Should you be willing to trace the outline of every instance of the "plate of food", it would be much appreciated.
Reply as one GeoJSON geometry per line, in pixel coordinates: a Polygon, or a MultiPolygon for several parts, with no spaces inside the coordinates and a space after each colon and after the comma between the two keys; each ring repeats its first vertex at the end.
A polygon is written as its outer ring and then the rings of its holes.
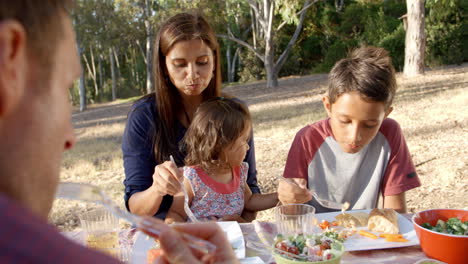
{"type": "MultiPolygon", "coordinates": [[[[154,239],[148,236],[142,232],[138,231],[135,236],[135,241],[133,245],[132,256],[132,263],[152,263],[152,259],[154,259],[160,254],[158,242],[154,239]]],[[[245,257],[245,245],[244,241],[243,234],[238,223],[233,221],[226,222],[216,222],[226,234],[229,241],[237,257],[237,258],[241,259],[245,257]]]]}
{"type": "Polygon", "coordinates": [[[402,247],[418,245],[419,241],[413,226],[410,221],[392,209],[373,209],[371,210],[355,210],[344,212],[336,212],[316,214],[318,224],[323,231],[327,232],[331,231],[337,234],[338,237],[343,240],[346,251],[353,251],[378,249],[402,247]]]}

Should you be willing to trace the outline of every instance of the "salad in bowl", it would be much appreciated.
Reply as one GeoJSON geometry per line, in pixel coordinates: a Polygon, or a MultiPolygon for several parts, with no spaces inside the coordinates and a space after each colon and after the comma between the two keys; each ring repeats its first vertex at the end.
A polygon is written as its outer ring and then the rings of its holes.
{"type": "Polygon", "coordinates": [[[281,234],[276,235],[274,242],[274,250],[273,254],[277,263],[279,264],[286,263],[284,264],[295,263],[322,263],[327,264],[336,263],[340,263],[341,257],[344,252],[344,247],[342,242],[332,237],[332,232],[328,233],[316,234],[298,234],[291,236],[285,236],[281,234]]]}

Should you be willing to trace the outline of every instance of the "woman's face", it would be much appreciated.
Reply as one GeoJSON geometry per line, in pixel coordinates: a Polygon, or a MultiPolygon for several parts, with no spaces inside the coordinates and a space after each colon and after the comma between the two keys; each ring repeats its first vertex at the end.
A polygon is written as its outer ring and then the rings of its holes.
{"type": "Polygon", "coordinates": [[[174,84],[183,98],[194,96],[199,96],[207,87],[214,75],[214,57],[213,50],[200,39],[193,39],[195,40],[180,41],[175,44],[169,51],[166,56],[166,65],[170,81],[174,84]]]}

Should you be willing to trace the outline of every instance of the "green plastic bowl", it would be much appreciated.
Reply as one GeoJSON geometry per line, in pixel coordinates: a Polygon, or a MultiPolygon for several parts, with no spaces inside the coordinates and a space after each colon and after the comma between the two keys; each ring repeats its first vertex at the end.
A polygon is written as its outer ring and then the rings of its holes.
{"type": "Polygon", "coordinates": [[[307,261],[293,260],[286,258],[279,254],[274,252],[272,254],[277,264],[338,264],[341,262],[341,258],[343,254],[345,251],[344,245],[339,242],[335,242],[332,244],[332,248],[341,252],[335,255],[335,257],[329,260],[319,261],[307,261]]]}

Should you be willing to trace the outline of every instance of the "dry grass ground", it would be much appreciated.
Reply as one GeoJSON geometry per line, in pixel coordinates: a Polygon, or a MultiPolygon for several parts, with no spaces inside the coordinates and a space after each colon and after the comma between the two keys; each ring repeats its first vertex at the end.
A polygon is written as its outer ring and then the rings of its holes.
{"type": "MultiPolygon", "coordinates": [[[[468,208],[468,198],[467,156],[468,148],[468,63],[460,66],[448,67],[428,71],[425,76],[406,80],[398,74],[399,89],[391,117],[397,120],[402,128],[422,183],[421,187],[408,192],[407,196],[409,212],[433,208],[468,208]]],[[[264,192],[274,191],[277,185],[276,176],[281,175],[290,145],[296,132],[305,125],[326,117],[320,99],[326,87],[326,74],[300,77],[292,77],[281,79],[279,88],[267,90],[264,82],[226,87],[225,91],[239,97],[248,104],[254,118],[255,143],[259,184],[264,192]]],[[[127,112],[131,104],[127,102],[116,103],[94,106],[84,113],[74,113],[73,119],[78,137],[78,143],[75,148],[65,154],[62,169],[62,181],[68,181],[92,183],[102,187],[123,208],[123,182],[124,176],[120,146],[127,112]]],[[[94,205],[77,202],[56,200],[49,220],[63,230],[71,230],[79,226],[78,215],[94,207],[94,205]]],[[[271,219],[271,211],[266,211],[259,214],[260,219],[271,219]]]]}

